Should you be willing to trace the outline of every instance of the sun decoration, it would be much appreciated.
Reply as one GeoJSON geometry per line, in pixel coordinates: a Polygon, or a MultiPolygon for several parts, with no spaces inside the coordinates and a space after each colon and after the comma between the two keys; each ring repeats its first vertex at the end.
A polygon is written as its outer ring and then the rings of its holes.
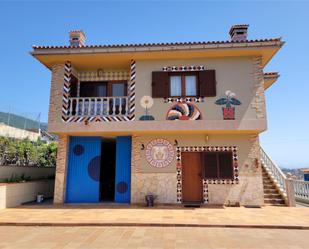
{"type": "Polygon", "coordinates": [[[155,139],[149,142],[147,146],[146,145],[145,155],[147,162],[152,166],[158,168],[163,168],[168,166],[174,159],[175,151],[174,153],[174,148],[171,143],[167,140],[159,138],[160,139],[155,139]]]}
{"type": "Polygon", "coordinates": [[[148,110],[152,107],[154,102],[152,98],[152,97],[146,95],[142,97],[140,101],[140,105],[144,108],[145,108],[145,115],[142,116],[138,119],[143,121],[150,120],[154,120],[154,117],[151,115],[149,115],[148,110]]]}

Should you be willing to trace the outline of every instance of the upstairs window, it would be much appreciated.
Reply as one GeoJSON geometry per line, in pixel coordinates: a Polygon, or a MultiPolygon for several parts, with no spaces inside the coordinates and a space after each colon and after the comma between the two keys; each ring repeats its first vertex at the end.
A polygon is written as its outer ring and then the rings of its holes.
{"type": "Polygon", "coordinates": [[[203,168],[203,174],[205,179],[233,179],[234,177],[233,162],[232,152],[204,152],[202,156],[203,168]]]}
{"type": "Polygon", "coordinates": [[[115,81],[105,82],[101,81],[103,82],[81,82],[80,85],[80,97],[115,97],[120,96],[120,97],[128,95],[127,94],[127,86],[126,82],[119,81],[115,81]]]}
{"type": "Polygon", "coordinates": [[[180,97],[212,97],[216,96],[216,83],[215,70],[202,70],[204,71],[188,72],[182,72],[178,73],[161,71],[156,72],[152,72],[152,97],[157,98],[180,97]]]}
{"type": "Polygon", "coordinates": [[[172,97],[185,96],[197,96],[197,75],[193,74],[191,75],[187,74],[175,75],[171,74],[173,75],[170,75],[170,96],[172,97]]]}

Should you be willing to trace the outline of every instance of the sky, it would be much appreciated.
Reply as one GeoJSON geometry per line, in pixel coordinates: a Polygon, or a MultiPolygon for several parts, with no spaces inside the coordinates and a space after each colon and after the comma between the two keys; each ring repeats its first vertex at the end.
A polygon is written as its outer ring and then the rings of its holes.
{"type": "Polygon", "coordinates": [[[50,82],[51,76],[50,71],[33,58],[29,53],[33,45],[68,45],[68,34],[69,30],[82,29],[87,35],[87,44],[103,44],[192,41],[223,40],[229,40],[228,32],[231,25],[236,24],[249,24],[249,39],[281,37],[286,42],[284,46],[263,71],[279,71],[281,75],[279,79],[266,93],[268,124],[268,130],[261,135],[261,144],[273,160],[281,167],[297,168],[302,167],[309,167],[309,105],[309,85],[308,81],[309,65],[308,61],[309,55],[309,1],[231,1],[169,1],[57,1],[10,1],[0,0],[0,71],[1,75],[0,84],[0,111],[11,111],[24,114],[30,117],[37,117],[41,112],[41,121],[47,121],[50,82]]]}

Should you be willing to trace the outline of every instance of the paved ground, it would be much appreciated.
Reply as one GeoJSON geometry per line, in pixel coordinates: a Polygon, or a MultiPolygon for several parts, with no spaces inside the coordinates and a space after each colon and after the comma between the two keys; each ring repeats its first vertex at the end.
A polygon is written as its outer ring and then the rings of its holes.
{"type": "Polygon", "coordinates": [[[35,225],[46,224],[93,225],[122,225],[126,226],[147,225],[168,225],[179,226],[183,225],[200,226],[222,226],[226,225],[241,226],[284,226],[298,228],[296,227],[309,229],[309,208],[274,207],[254,208],[218,208],[214,209],[206,208],[181,208],[173,207],[141,208],[130,206],[118,207],[88,206],[66,206],[56,207],[51,205],[49,206],[22,206],[18,208],[0,210],[0,225],[19,224],[31,224],[35,225]]]}
{"type": "Polygon", "coordinates": [[[216,228],[205,228],[165,227],[65,227],[8,227],[0,227],[0,248],[24,248],[22,249],[31,248],[31,249],[38,248],[42,249],[57,248],[79,248],[83,249],[94,248],[110,248],[114,249],[123,248],[129,249],[131,248],[138,249],[155,248],[166,249],[175,248],[179,249],[184,248],[196,249],[201,248],[214,249],[249,249],[253,248],[264,249],[297,249],[308,248],[308,240],[309,230],[260,229],[216,228]]]}

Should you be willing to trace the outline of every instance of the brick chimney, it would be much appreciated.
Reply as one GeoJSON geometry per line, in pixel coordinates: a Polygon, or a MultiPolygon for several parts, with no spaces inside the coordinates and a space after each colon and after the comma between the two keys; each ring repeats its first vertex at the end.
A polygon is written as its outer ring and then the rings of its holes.
{"type": "Polygon", "coordinates": [[[247,40],[247,33],[249,25],[233,25],[230,30],[229,32],[231,39],[231,41],[242,41],[247,40]]]}
{"type": "Polygon", "coordinates": [[[70,40],[69,39],[70,45],[71,46],[84,46],[85,44],[86,37],[83,31],[79,30],[74,30],[69,32],[69,36],[70,40]]]}

